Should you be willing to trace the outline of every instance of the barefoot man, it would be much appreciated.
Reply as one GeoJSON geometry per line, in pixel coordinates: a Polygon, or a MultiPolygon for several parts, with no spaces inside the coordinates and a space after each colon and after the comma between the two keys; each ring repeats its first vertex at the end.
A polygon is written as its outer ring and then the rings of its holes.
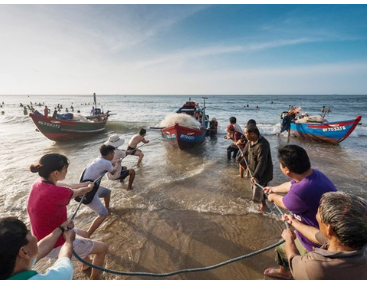
{"type": "Polygon", "coordinates": [[[127,154],[130,155],[140,156],[139,157],[137,164],[137,166],[139,166],[144,156],[144,155],[141,150],[138,149],[137,146],[140,142],[147,143],[149,143],[149,140],[147,140],[144,138],[146,134],[146,130],[142,128],[139,133],[139,134],[133,136],[129,142],[127,150],[127,154]]]}

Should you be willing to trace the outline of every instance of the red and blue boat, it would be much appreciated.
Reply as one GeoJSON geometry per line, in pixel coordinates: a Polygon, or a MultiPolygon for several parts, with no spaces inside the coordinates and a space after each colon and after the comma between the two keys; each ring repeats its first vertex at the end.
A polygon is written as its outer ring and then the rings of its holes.
{"type": "Polygon", "coordinates": [[[56,141],[62,141],[80,138],[87,137],[103,132],[108,119],[108,115],[96,116],[92,118],[88,116],[89,120],[85,121],[79,121],[71,119],[63,119],[57,118],[47,117],[37,112],[29,114],[38,129],[43,135],[51,140],[56,141]]]}
{"type": "Polygon", "coordinates": [[[310,122],[304,123],[294,122],[296,123],[291,123],[290,127],[291,131],[296,137],[308,140],[315,141],[324,142],[333,144],[337,144],[346,139],[353,131],[360,121],[362,117],[358,115],[355,119],[351,120],[331,122],[315,123],[310,122]]]}
{"type": "MultiPolygon", "coordinates": [[[[56,116],[48,117],[43,115],[37,111],[29,114],[39,131],[46,137],[54,141],[62,141],[88,137],[101,133],[105,130],[106,124],[110,115],[109,112],[105,113],[99,108],[95,108],[93,116],[83,116],[80,114],[65,113],[67,114],[56,114],[56,116]]],[[[94,92],[94,103],[96,106],[96,96],[94,92]]]]}
{"type": "Polygon", "coordinates": [[[198,116],[202,115],[201,119],[200,126],[196,127],[189,127],[183,126],[177,123],[171,126],[161,129],[161,132],[164,138],[170,142],[173,146],[177,147],[182,150],[190,148],[204,141],[207,132],[207,128],[205,120],[205,107],[198,112],[198,108],[194,101],[187,101],[176,113],[182,114],[186,114],[197,120],[198,116]]]}

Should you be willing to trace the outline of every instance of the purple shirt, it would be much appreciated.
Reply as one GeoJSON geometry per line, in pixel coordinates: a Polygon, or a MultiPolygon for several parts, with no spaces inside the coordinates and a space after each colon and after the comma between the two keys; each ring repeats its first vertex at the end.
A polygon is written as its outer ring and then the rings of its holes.
{"type": "MultiPolygon", "coordinates": [[[[288,193],[283,198],[283,203],[289,211],[291,211],[296,219],[305,224],[311,226],[318,228],[318,223],[316,219],[316,215],[321,196],[326,192],[337,191],[337,190],[333,183],[322,173],[316,169],[312,169],[313,173],[299,182],[291,181],[291,187],[288,193]]],[[[303,236],[300,232],[296,231],[297,237],[303,245],[308,251],[312,251],[312,247],[321,247],[318,245],[313,243],[303,236]]]]}

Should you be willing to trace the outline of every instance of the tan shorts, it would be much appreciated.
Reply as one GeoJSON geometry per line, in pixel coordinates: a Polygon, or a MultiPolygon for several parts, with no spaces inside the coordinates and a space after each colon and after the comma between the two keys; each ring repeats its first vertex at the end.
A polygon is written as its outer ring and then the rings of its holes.
{"type": "MultiPolygon", "coordinates": [[[[90,254],[92,250],[94,245],[94,241],[78,236],[76,236],[76,238],[73,243],[73,248],[76,253],[82,258],[84,258],[90,254]]],[[[58,247],[53,249],[47,256],[49,258],[53,259],[57,259],[62,245],[58,247]]],[[[77,260],[73,254],[72,259],[73,260],[77,260]]]]}

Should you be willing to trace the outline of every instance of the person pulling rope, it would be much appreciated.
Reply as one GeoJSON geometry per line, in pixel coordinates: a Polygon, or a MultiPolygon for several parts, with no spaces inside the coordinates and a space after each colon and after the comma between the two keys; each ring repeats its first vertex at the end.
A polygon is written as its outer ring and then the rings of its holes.
{"type": "MultiPolygon", "coordinates": [[[[183,273],[197,272],[210,270],[218,268],[226,265],[246,258],[251,257],[272,249],[284,243],[284,239],[281,239],[277,242],[269,246],[259,250],[252,253],[247,254],[213,265],[200,268],[183,269],[181,270],[165,273],[136,272],[130,272],[118,271],[109,269],[102,267],[97,266],[90,263],[83,259],[73,250],[73,254],[76,258],[76,259],[92,268],[105,272],[118,275],[137,276],[163,277],[166,277],[183,273]]],[[[79,205],[71,217],[71,221],[75,218],[83,200],[81,200],[79,205]]],[[[100,182],[105,173],[98,178],[93,182],[95,183],[100,182]]],[[[287,222],[285,222],[287,229],[288,227],[287,222]]]]}
{"type": "MultiPolygon", "coordinates": [[[[251,178],[253,177],[253,174],[249,167],[245,157],[243,156],[243,152],[240,147],[238,147],[241,154],[242,156],[242,160],[243,158],[246,165],[250,179],[251,178]]],[[[284,215],[281,209],[273,202],[274,205],[282,217],[284,215]]],[[[253,184],[254,185],[260,187],[263,191],[264,193],[264,187],[254,181],[253,184]]],[[[284,223],[285,223],[286,228],[290,228],[286,220],[284,223]]],[[[267,194],[268,196],[270,192],[268,192],[267,194]]]]}
{"type": "Polygon", "coordinates": [[[85,198],[87,194],[92,192],[94,191],[94,194],[95,194],[103,177],[106,173],[105,171],[101,176],[100,176],[92,183],[94,186],[95,187],[97,186],[97,188],[95,188],[91,191],[86,194],[83,195],[80,200],[78,206],[73,214],[70,219],[71,221],[74,220],[75,217],[78,211],[81,206],[82,203],[85,202],[85,198]],[[95,189],[96,189],[95,192],[94,189],[95,189]]]}

